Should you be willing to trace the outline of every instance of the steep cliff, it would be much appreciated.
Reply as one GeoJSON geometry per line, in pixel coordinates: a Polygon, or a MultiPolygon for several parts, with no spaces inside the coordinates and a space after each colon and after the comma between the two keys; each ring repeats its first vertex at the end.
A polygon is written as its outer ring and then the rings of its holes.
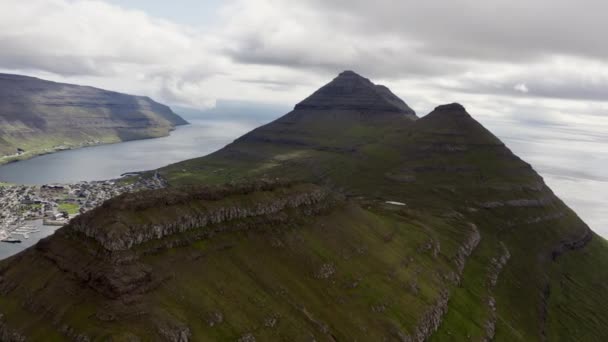
{"type": "Polygon", "coordinates": [[[167,135],[177,125],[182,125],[187,123],[169,108],[146,97],[133,96],[89,87],[58,83],[19,75],[0,74],[0,163],[13,159],[24,158],[55,150],[96,144],[155,137],[167,135]]]}

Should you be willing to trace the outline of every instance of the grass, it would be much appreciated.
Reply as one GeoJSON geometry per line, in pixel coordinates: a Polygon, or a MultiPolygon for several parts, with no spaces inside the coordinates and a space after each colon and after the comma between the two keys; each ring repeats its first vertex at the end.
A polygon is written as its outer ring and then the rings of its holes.
{"type": "Polygon", "coordinates": [[[596,234],[587,248],[572,252],[569,256],[559,259],[553,265],[551,271],[551,293],[549,299],[547,324],[548,322],[547,339],[553,341],[565,340],[588,341],[608,340],[608,317],[606,313],[605,298],[608,291],[608,276],[604,270],[608,269],[608,242],[596,234]]]}
{"type": "MultiPolygon", "coordinates": [[[[95,311],[105,300],[88,292],[86,302],[81,302],[84,292],[69,298],[63,297],[61,304],[56,304],[56,299],[44,296],[60,288],[73,289],[75,284],[65,278],[54,280],[53,268],[38,273],[28,284],[28,289],[39,289],[38,305],[65,308],[68,313],[60,318],[71,326],[97,338],[114,336],[128,330],[144,338],[154,339],[156,328],[150,329],[146,322],[151,319],[159,326],[173,326],[186,323],[192,333],[192,340],[233,340],[252,332],[261,340],[288,338],[292,340],[306,340],[311,334],[323,340],[329,335],[319,332],[319,324],[326,324],[334,338],[349,340],[356,337],[375,341],[385,336],[388,325],[405,333],[412,332],[417,322],[417,313],[436,300],[443,283],[437,275],[453,270],[450,260],[464,236],[460,228],[436,218],[426,223],[453,232],[438,238],[446,250],[438,257],[417,251],[417,247],[427,242],[433,233],[423,227],[424,223],[410,223],[404,221],[399,211],[387,210],[380,204],[365,210],[356,205],[348,204],[325,215],[314,217],[295,217],[282,224],[269,226],[260,225],[255,232],[230,231],[182,248],[175,248],[144,257],[141,261],[155,269],[155,273],[174,275],[147,297],[146,302],[132,308],[107,306],[105,312],[126,310],[125,315],[110,326],[95,319],[95,311]],[[325,278],[318,278],[319,269],[326,264],[332,264],[336,272],[325,278]],[[211,327],[208,320],[214,311],[222,314],[223,322],[211,327]],[[405,290],[413,277],[420,289],[416,292],[405,290]],[[270,318],[277,318],[276,326],[268,327],[265,322],[270,318]],[[148,312],[144,317],[128,314],[133,310],[148,312]],[[421,274],[414,265],[425,265],[421,274]],[[404,259],[411,259],[411,264],[403,264],[404,259]],[[374,306],[385,308],[374,311],[374,306]],[[412,311],[402,311],[403,306],[412,311]]],[[[36,329],[53,329],[51,324],[37,321],[19,320],[18,326],[24,331],[36,325],[36,329]]],[[[7,299],[0,296],[0,306],[7,308],[7,299]]]]}
{"type": "Polygon", "coordinates": [[[79,213],[80,207],[78,204],[70,203],[60,203],[58,206],[58,210],[61,212],[66,212],[70,215],[75,215],[79,213]]]}

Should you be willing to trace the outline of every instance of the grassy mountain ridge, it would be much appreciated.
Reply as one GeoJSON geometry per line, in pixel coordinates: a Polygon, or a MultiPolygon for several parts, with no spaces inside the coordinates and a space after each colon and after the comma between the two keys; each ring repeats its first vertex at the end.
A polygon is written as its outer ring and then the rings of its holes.
{"type": "Polygon", "coordinates": [[[172,186],[159,192],[132,194],[113,199],[25,252],[0,263],[0,311],[3,315],[2,336],[26,336],[33,340],[163,340],[172,341],[237,340],[334,341],[349,340],[380,341],[484,341],[601,341],[607,339],[606,304],[606,241],[593,233],[544,183],[540,176],[457,104],[443,105],[419,120],[404,108],[386,112],[388,103],[374,101],[352,107],[348,94],[367,82],[348,73],[334,80],[318,102],[298,107],[284,117],[251,132],[210,156],[176,163],[158,171],[172,186]]]}
{"type": "Polygon", "coordinates": [[[133,96],[90,87],[59,83],[18,75],[0,74],[0,163],[29,157],[62,149],[105,143],[164,136],[177,125],[187,124],[169,108],[146,97],[133,96]]]}

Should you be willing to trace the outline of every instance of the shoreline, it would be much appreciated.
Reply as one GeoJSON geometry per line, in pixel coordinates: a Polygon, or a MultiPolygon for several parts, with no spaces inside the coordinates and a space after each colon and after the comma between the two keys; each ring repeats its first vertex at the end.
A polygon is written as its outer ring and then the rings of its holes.
{"type": "MultiPolygon", "coordinates": [[[[59,146],[53,149],[42,150],[38,151],[30,151],[17,155],[10,155],[0,156],[0,166],[1,166],[28,160],[38,157],[61,152],[107,145],[111,145],[129,142],[132,141],[137,141],[162,138],[167,137],[179,127],[187,126],[192,124],[188,123],[174,126],[168,130],[167,134],[156,136],[144,137],[136,139],[132,139],[116,141],[110,141],[106,142],[100,141],[96,141],[89,143],[86,142],[79,145],[69,146],[59,146]]],[[[2,183],[1,179],[0,183],[2,183]]]]}
{"type": "Polygon", "coordinates": [[[20,243],[10,243],[0,242],[0,261],[8,259],[30,248],[38,243],[42,239],[52,235],[57,230],[61,228],[60,226],[45,226],[41,219],[24,221],[24,225],[35,227],[37,231],[32,231],[27,238],[23,237],[20,243]]]}
{"type": "Polygon", "coordinates": [[[69,223],[71,219],[96,208],[108,200],[126,193],[158,189],[166,187],[166,181],[156,174],[150,177],[133,177],[125,182],[123,178],[100,181],[37,185],[6,184],[5,186],[0,186],[0,211],[2,213],[0,221],[0,259],[15,254],[33,245],[41,238],[38,234],[43,227],[49,233],[44,236],[52,235],[55,230],[69,223]],[[28,228],[32,222],[38,222],[39,230],[28,228]]]}

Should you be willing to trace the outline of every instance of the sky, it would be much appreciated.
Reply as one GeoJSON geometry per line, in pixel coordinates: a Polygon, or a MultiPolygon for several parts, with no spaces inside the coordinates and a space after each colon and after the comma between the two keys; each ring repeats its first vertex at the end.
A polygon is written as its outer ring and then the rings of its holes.
{"type": "Polygon", "coordinates": [[[492,0],[424,0],[298,0],[172,0],[0,0],[0,71],[31,75],[58,81],[91,85],[134,94],[146,95],[169,105],[199,109],[213,108],[219,101],[233,100],[293,105],[346,69],[354,70],[377,83],[386,84],[422,116],[443,103],[461,102],[475,118],[494,131],[553,183],[577,210],[594,207],[595,227],[608,225],[603,204],[607,198],[606,178],[608,135],[608,47],[606,43],[608,2],[593,0],[492,0]],[[593,194],[580,192],[588,188],[593,194]]]}
{"type": "Polygon", "coordinates": [[[335,0],[223,0],[176,0],[172,1],[134,0],[0,0],[0,69],[78,83],[85,83],[132,93],[148,95],[166,103],[198,108],[213,107],[218,99],[231,99],[295,103],[343,70],[351,69],[380,83],[387,83],[412,106],[424,114],[438,104],[457,100],[471,104],[510,101],[514,106],[541,107],[531,120],[593,120],[608,107],[608,47],[603,39],[608,23],[603,17],[608,10],[608,4],[600,1],[540,0],[449,1],[335,0]]]}

